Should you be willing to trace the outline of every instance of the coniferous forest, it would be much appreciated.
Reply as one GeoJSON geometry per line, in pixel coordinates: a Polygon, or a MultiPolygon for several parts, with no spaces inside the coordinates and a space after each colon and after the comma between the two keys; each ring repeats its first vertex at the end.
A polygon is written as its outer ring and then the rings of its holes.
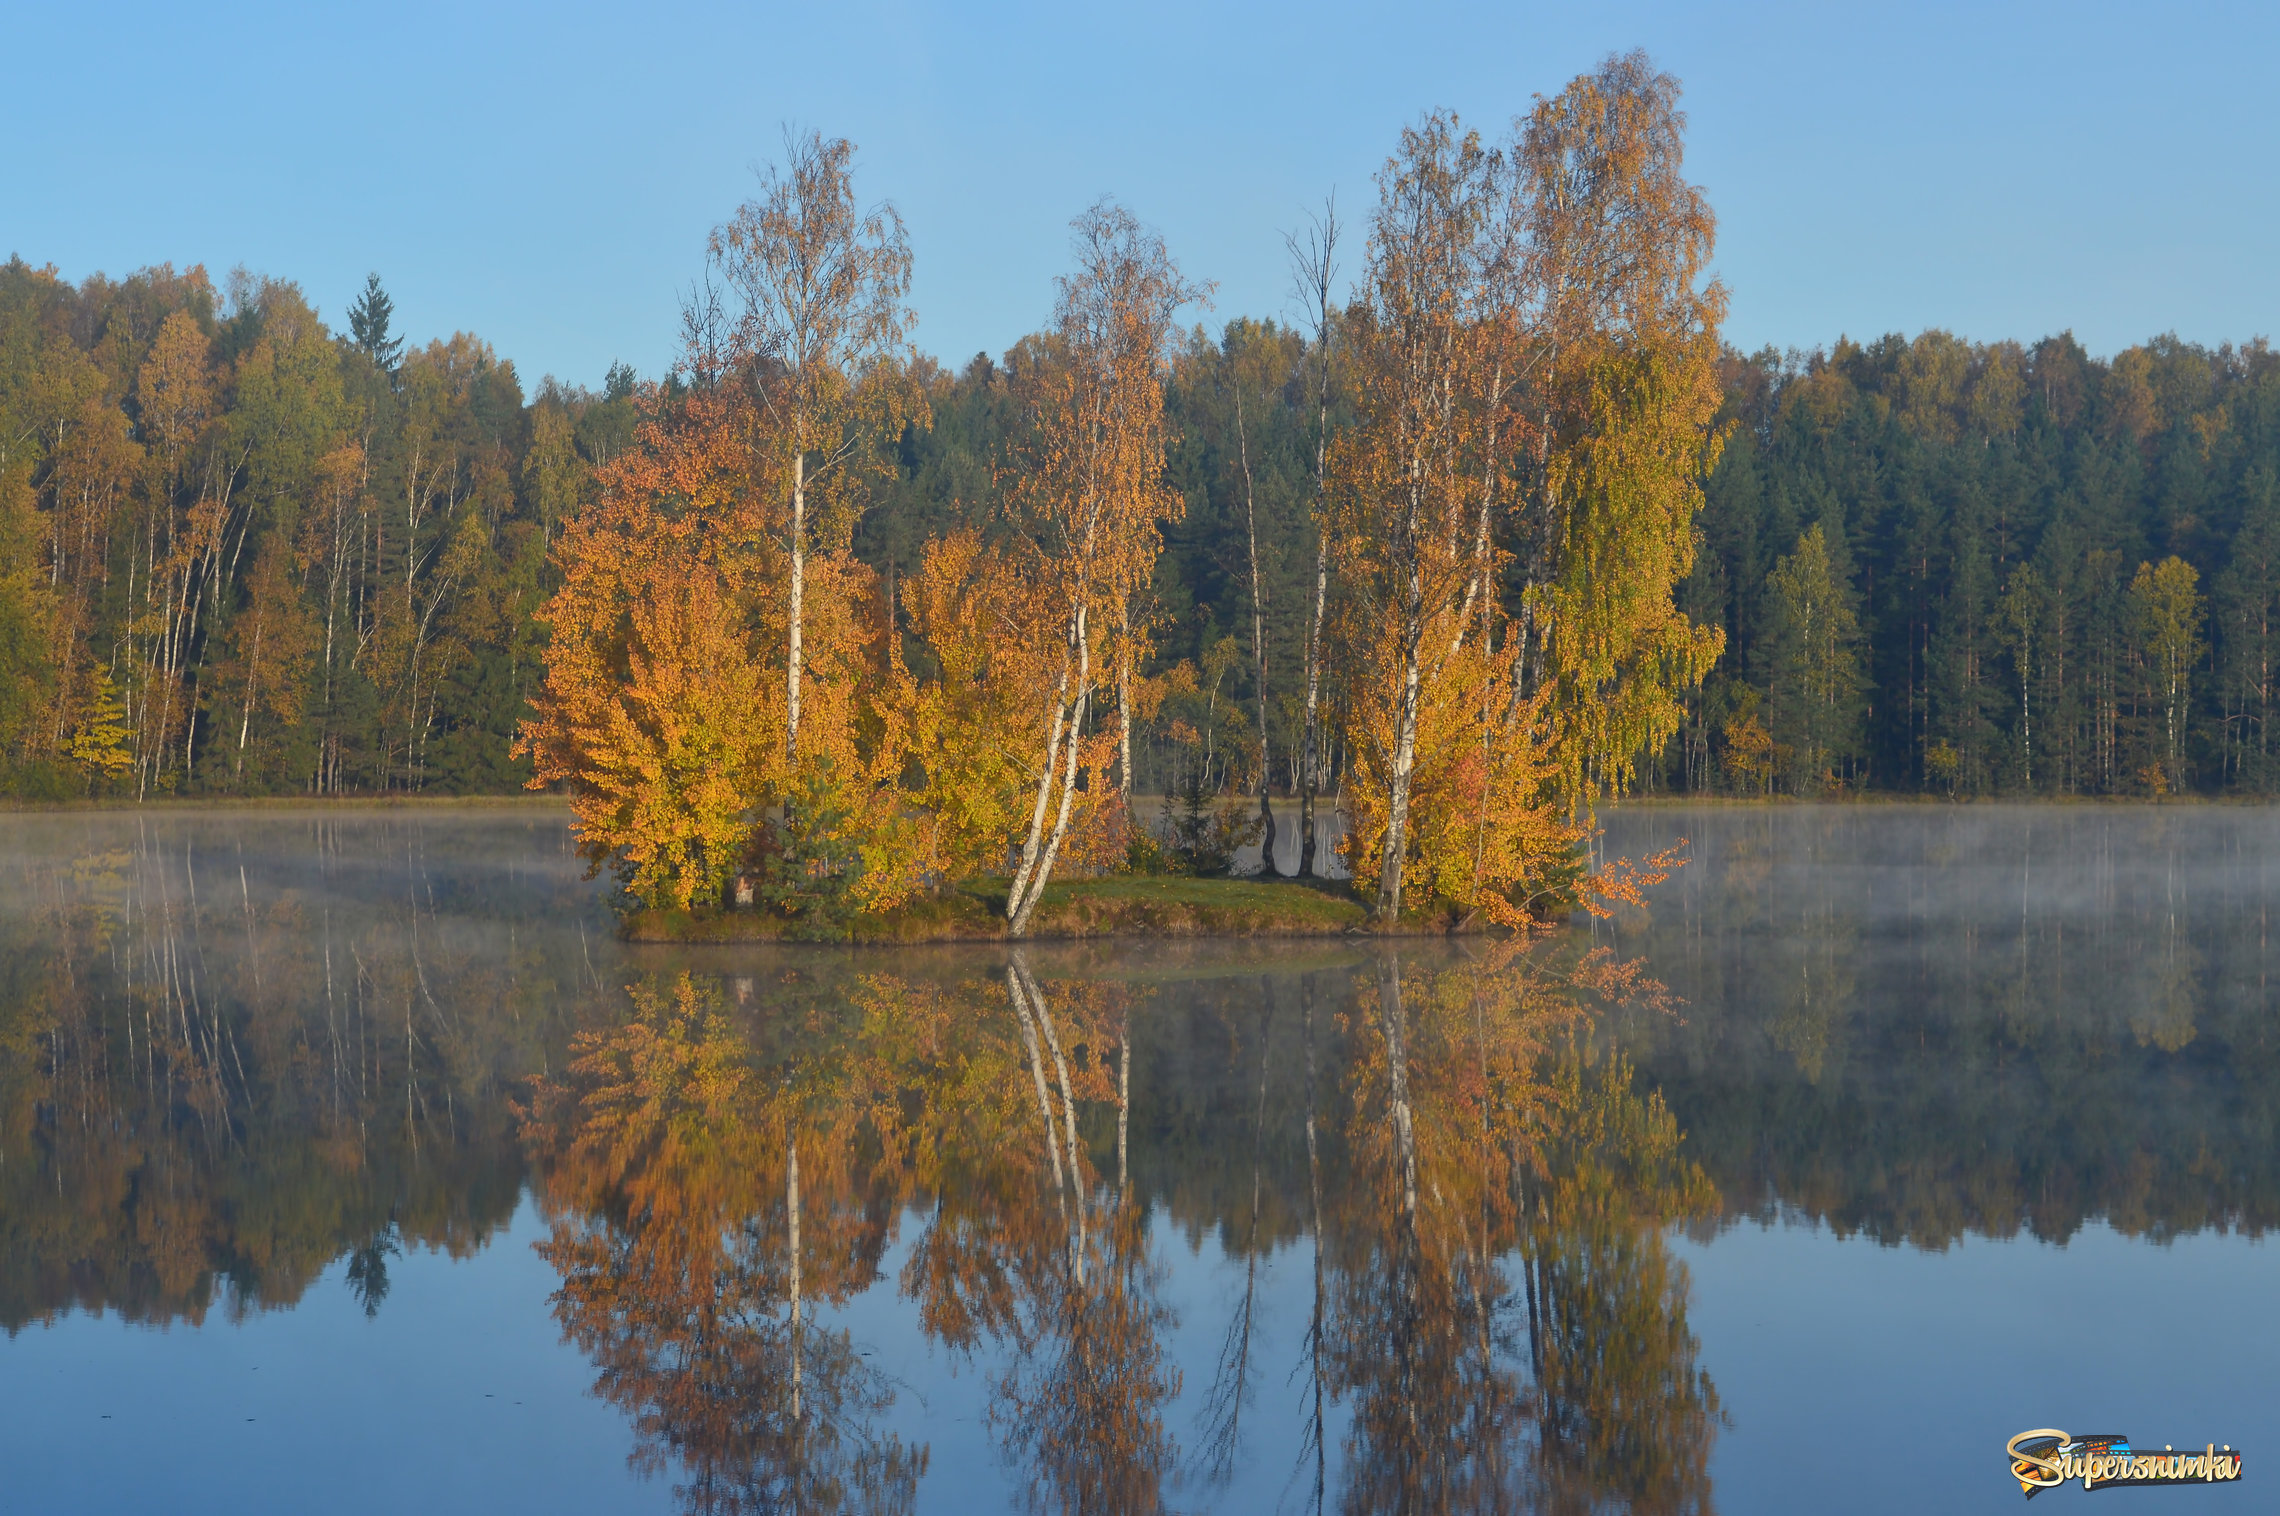
{"type": "MultiPolygon", "coordinates": [[[[533,385],[474,334],[408,341],[377,274],[336,325],[288,279],[165,267],[72,283],[17,256],[0,273],[0,785],[25,798],[516,792],[534,772],[516,737],[543,685],[562,534],[624,480],[643,425],[719,383],[721,311],[690,310],[689,358],[665,375],[614,367],[595,390],[549,377],[533,385]]],[[[2273,721],[2280,665],[2280,366],[2263,340],[2211,350],[2163,337],[2103,358],[2064,335],[1983,344],[1930,330],[1801,353],[1721,351],[1719,410],[1676,609],[1724,642],[1705,678],[1671,680],[1683,719],[1574,792],[2116,796],[2268,794],[2280,783],[2273,721]]],[[[1161,545],[1130,601],[1140,618],[1121,777],[1138,793],[1295,794],[1303,782],[1310,627],[1317,631],[1324,457],[1367,402],[1356,331],[1384,318],[1359,297],[1298,318],[1237,315],[1174,328],[1160,369],[1161,545]]],[[[983,556],[1018,536],[1038,442],[1036,387],[1066,342],[1049,332],[951,366],[911,353],[867,418],[886,442],[815,505],[897,609],[938,543],[967,534],[983,556]]],[[[1306,235],[1352,277],[1372,254],[1318,219],[1306,235]]],[[[1333,789],[1354,760],[1328,722],[1318,777],[1333,789]]],[[[1498,559],[1519,620],[1521,553],[1498,559]]]]}

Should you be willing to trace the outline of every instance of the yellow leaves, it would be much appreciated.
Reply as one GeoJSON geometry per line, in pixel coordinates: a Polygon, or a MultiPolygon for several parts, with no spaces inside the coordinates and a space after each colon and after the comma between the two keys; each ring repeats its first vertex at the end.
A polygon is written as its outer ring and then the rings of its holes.
{"type": "Polygon", "coordinates": [[[158,439],[160,451],[171,469],[177,452],[198,432],[213,409],[214,389],[211,373],[211,343],[196,320],[185,311],[177,311],[166,318],[136,379],[136,398],[146,432],[158,439]]]}
{"type": "Polygon", "coordinates": [[[2174,555],[2157,564],[2141,563],[2129,591],[2153,701],[2162,713],[2165,757],[2148,786],[2159,797],[2185,776],[2184,735],[2189,716],[2188,702],[2191,671],[2204,652],[2202,632],[2206,606],[2198,591],[2198,575],[2191,565],[2174,555]]]}
{"type": "Polygon", "coordinates": [[[962,528],[929,544],[920,571],[902,586],[911,631],[925,644],[939,672],[935,679],[911,685],[910,754],[925,774],[918,800],[935,826],[935,866],[959,878],[1003,869],[1010,837],[1020,830],[1042,758],[1046,700],[1058,666],[1058,629],[1039,585],[1039,570],[1032,551],[1022,544],[993,549],[971,528],[962,528]]]}
{"type": "Polygon", "coordinates": [[[757,695],[765,673],[752,664],[717,582],[699,567],[650,582],[648,594],[631,605],[623,692],[601,704],[591,725],[576,733],[581,789],[573,798],[582,846],[591,858],[605,841],[628,891],[644,902],[690,908],[700,896],[715,897],[744,842],[756,770],[757,695]]]}
{"type": "Polygon", "coordinates": [[[1730,776],[1764,793],[1770,794],[1772,779],[1779,760],[1776,744],[1756,712],[1756,691],[1752,690],[1750,708],[1727,718],[1722,729],[1724,745],[1723,762],[1730,776]]]}
{"type": "MultiPolygon", "coordinates": [[[[1525,921],[1530,906],[1559,880],[1582,833],[1551,804],[1548,781],[1553,771],[1541,737],[1544,700],[1516,698],[1518,647],[1485,654],[1476,638],[1441,660],[1419,692],[1404,869],[1412,891],[1463,916],[1482,911],[1503,925],[1525,921]]],[[[1352,711],[1355,745],[1346,796],[1349,817],[1343,853],[1356,879],[1372,878],[1382,867],[1393,797],[1391,764],[1398,712],[1396,693],[1378,685],[1375,694],[1356,686],[1352,711]]]]}
{"type": "Polygon", "coordinates": [[[2141,563],[2129,589],[2147,649],[2163,666],[2188,667],[2200,656],[2204,603],[2198,592],[2198,573],[2189,563],[2173,555],[2157,563],[2141,563]]]}
{"type": "Polygon", "coordinates": [[[1546,462],[1547,494],[1558,503],[1558,570],[1531,590],[1531,605],[1543,623],[1561,789],[1573,801],[1627,789],[1639,755],[1659,749],[1679,727],[1681,694],[1701,681],[1723,650],[1723,629],[1695,626],[1673,603],[1673,591],[1693,565],[1702,479],[1715,462],[1721,437],[1710,428],[1720,403],[1713,351],[1706,337],[1612,351],[1587,369],[1581,419],[1546,462]]]}
{"type": "Polygon", "coordinates": [[[93,779],[117,777],[133,763],[128,744],[131,733],[108,669],[99,665],[95,670],[90,693],[75,722],[69,749],[71,760],[93,779]]]}

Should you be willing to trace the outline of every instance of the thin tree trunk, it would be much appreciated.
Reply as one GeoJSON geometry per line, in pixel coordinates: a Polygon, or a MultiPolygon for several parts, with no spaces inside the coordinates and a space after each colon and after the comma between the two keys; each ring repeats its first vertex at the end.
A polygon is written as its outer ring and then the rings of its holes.
{"type": "Polygon", "coordinates": [[[1128,818],[1135,790],[1132,755],[1132,698],[1133,649],[1131,643],[1130,607],[1128,599],[1120,601],[1118,635],[1119,654],[1117,692],[1119,728],[1120,786],[1126,798],[1128,818]]]}
{"type": "Polygon", "coordinates": [[[233,769],[234,776],[242,783],[244,753],[250,729],[250,713],[255,691],[255,671],[259,665],[259,652],[263,628],[261,614],[257,611],[254,643],[246,674],[246,684],[241,715],[241,729],[233,769]]]}
{"type": "Polygon", "coordinates": [[[1280,874],[1276,859],[1277,830],[1270,797],[1269,698],[1268,659],[1264,621],[1265,592],[1260,567],[1257,538],[1254,482],[1248,458],[1247,430],[1242,391],[1238,385],[1236,399],[1240,460],[1245,485],[1247,540],[1255,661],[1259,746],[1259,801],[1262,824],[1261,874],[1271,877],[1280,874]]]}
{"type": "Polygon", "coordinates": [[[1300,850],[1296,872],[1301,878],[1315,873],[1317,850],[1316,802],[1323,780],[1323,747],[1319,712],[1321,628],[1326,607],[1330,537],[1326,516],[1327,416],[1331,322],[1330,294],[1338,229],[1333,198],[1310,239],[1302,246],[1296,237],[1286,239],[1300,292],[1307,302],[1313,329],[1317,429],[1311,513],[1317,537],[1314,597],[1307,629],[1304,678],[1305,692],[1299,780],[1300,804],[1300,850]]]}
{"type": "Polygon", "coordinates": [[[1074,650],[1065,647],[1060,682],[1048,715],[1044,761],[1021,856],[1009,888],[1008,913],[1010,918],[1027,893],[1030,879],[1036,868],[1045,815],[1050,804],[1051,787],[1057,771],[1064,724],[1066,720],[1074,650]]]}
{"type": "Polygon", "coordinates": [[[796,760],[798,753],[798,732],[801,710],[805,544],[804,525],[804,450],[795,454],[790,540],[791,564],[788,606],[787,698],[787,757],[796,760]]]}
{"type": "Polygon", "coordinates": [[[1067,831],[1075,789],[1082,727],[1088,711],[1091,681],[1087,621],[1090,608],[1080,602],[1073,622],[1076,661],[1074,707],[1063,717],[1069,690],[1066,666],[1047,749],[1046,761],[1021,866],[1008,897],[1009,936],[1023,938],[1050,876],[1057,853],[1067,831]],[[1048,797],[1057,778],[1060,790],[1058,813],[1049,837],[1040,837],[1048,797]]]}
{"type": "Polygon", "coordinates": [[[1414,765],[1420,694],[1420,643],[1422,632],[1422,567],[1416,560],[1413,531],[1405,579],[1402,634],[1403,680],[1395,749],[1392,760],[1388,824],[1376,912],[1387,925],[1397,921],[1401,906],[1411,782],[1414,765]]]}

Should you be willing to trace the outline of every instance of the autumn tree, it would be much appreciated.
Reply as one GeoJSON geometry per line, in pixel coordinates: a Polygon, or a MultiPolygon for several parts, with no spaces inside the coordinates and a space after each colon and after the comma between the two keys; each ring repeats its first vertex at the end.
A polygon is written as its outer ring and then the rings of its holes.
{"type": "Polygon", "coordinates": [[[116,778],[131,766],[132,758],[127,743],[129,729],[108,669],[97,666],[87,699],[73,726],[69,751],[72,761],[87,774],[90,785],[116,778]]]}
{"type": "Polygon", "coordinates": [[[1368,788],[1354,838],[1376,864],[1376,912],[1389,921],[1401,908],[1421,719],[1438,686],[1442,652],[1459,640],[1460,605],[1473,563],[1468,553],[1479,429],[1476,299],[1503,170],[1502,159],[1453,116],[1442,113],[1404,130],[1400,149],[1381,171],[1360,297],[1348,320],[1354,351],[1355,425],[1332,450],[1330,520],[1348,604],[1343,646],[1353,698],[1358,777],[1368,788]]]}
{"type": "Polygon", "coordinates": [[[688,907],[719,899],[749,836],[748,810],[775,745],[744,607],[757,595],[761,568],[731,546],[752,515],[734,396],[717,388],[676,398],[650,394],[637,445],[604,472],[596,505],[566,525],[555,550],[564,580],[543,614],[551,632],[545,679],[517,743],[533,762],[532,787],[569,783],[579,850],[594,869],[609,867],[632,897],[645,904],[688,907]]]}
{"type": "Polygon", "coordinates": [[[1103,200],[1074,221],[1077,270],[1058,281],[1054,331],[1046,352],[1025,377],[1034,433],[1017,465],[1013,486],[1026,529],[1045,566],[1042,588],[1052,607],[1060,662],[1042,709],[1042,742],[1036,748],[1033,799],[1008,899],[1007,917],[1012,935],[1024,936],[1068,831],[1075,796],[1091,770],[1084,748],[1102,643],[1108,629],[1131,624],[1130,603],[1147,585],[1160,544],[1159,521],[1178,512],[1178,500],[1163,487],[1163,383],[1173,316],[1204,292],[1183,279],[1160,239],[1123,208],[1103,200]]]}
{"type": "Polygon", "coordinates": [[[1720,456],[1718,330],[1727,302],[1722,285],[1704,281],[1716,224],[1701,190],[1685,179],[1679,82],[1636,52],[1610,59],[1525,117],[1513,152],[1528,241],[1530,321],[1539,356],[1530,399],[1538,417],[1530,477],[1516,543],[1530,686],[1548,693],[1563,793],[1573,802],[1626,789],[1642,756],[1656,753],[1679,726],[1681,694],[1701,680],[1724,647],[1720,628],[1694,625],[1674,604],[1674,591],[1694,563],[1703,480],[1720,456]]]}
{"type": "Polygon", "coordinates": [[[787,558],[784,744],[795,760],[800,750],[808,558],[813,541],[831,553],[845,550],[867,477],[892,463],[888,451],[919,398],[905,382],[906,341],[914,320],[904,303],[910,282],[911,255],[899,216],[890,204],[861,209],[854,192],[851,142],[786,132],[785,163],[764,173],[760,194],[711,235],[710,255],[744,303],[731,354],[758,403],[751,412],[754,480],[763,493],[782,502],[781,535],[787,558]]]}
{"type": "Polygon", "coordinates": [[[1020,542],[994,549],[970,526],[928,543],[920,571],[903,582],[900,596],[910,635],[924,646],[934,666],[934,677],[920,681],[903,674],[910,725],[910,755],[925,775],[917,799],[932,835],[927,849],[932,865],[957,878],[986,875],[1004,866],[1008,837],[1019,832],[1023,803],[1034,796],[1035,777],[1023,744],[1009,737],[1033,728],[1038,694],[1056,675],[1057,647],[1052,605],[1041,584],[1046,565],[1020,542]]]}
{"type": "Polygon", "coordinates": [[[2174,555],[2157,563],[2141,563],[2129,589],[2151,702],[2159,715],[2161,742],[2156,792],[2181,786],[2185,776],[2185,741],[2192,671],[2204,651],[2201,632],[2205,612],[2195,569],[2174,555]]]}
{"type": "Polygon", "coordinates": [[[300,719],[306,695],[305,681],[313,663],[318,633],[305,606],[287,547],[274,537],[262,547],[247,580],[247,603],[227,628],[227,651],[218,662],[217,694],[236,706],[237,724],[229,754],[233,773],[242,783],[248,747],[257,711],[288,731],[300,719]]]}

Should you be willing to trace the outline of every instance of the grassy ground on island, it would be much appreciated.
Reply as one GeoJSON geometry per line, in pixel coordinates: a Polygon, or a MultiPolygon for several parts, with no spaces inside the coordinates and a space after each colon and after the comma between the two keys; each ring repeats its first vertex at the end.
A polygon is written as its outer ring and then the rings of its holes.
{"type": "MultiPolygon", "coordinates": [[[[1169,876],[1117,876],[1050,883],[1031,923],[1032,940],[1108,937],[1335,937],[1371,929],[1367,907],[1343,881],[1169,876]]],[[[920,898],[882,916],[856,918],[831,939],[864,943],[909,943],[996,940],[1006,937],[1004,910],[1009,888],[1005,879],[981,879],[940,895],[920,898]]],[[[794,940],[819,935],[784,917],[752,910],[704,913],[649,908],[626,921],[622,934],[630,941],[686,943],[794,940]]],[[[1419,918],[1408,930],[1437,933],[1449,929],[1445,920],[1419,918]]]]}

